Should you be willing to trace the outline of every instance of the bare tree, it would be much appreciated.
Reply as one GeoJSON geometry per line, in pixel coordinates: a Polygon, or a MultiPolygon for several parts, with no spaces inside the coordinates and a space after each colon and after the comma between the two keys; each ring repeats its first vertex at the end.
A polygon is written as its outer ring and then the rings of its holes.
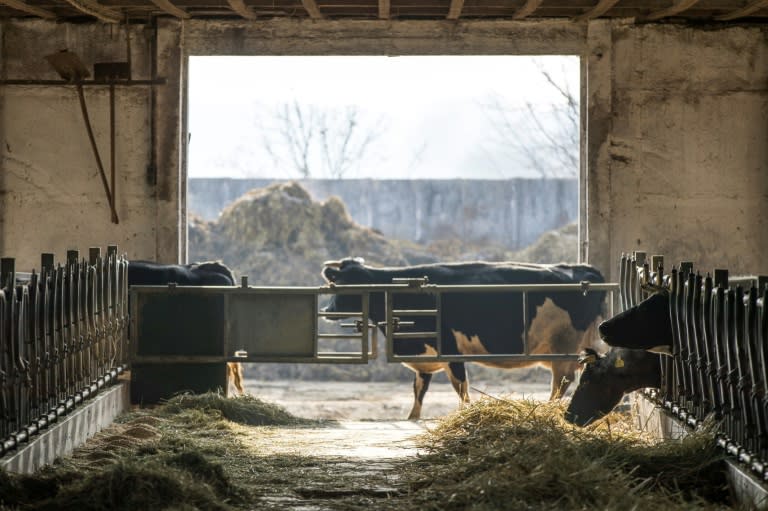
{"type": "Polygon", "coordinates": [[[536,62],[540,73],[553,92],[556,99],[549,105],[543,108],[528,101],[516,106],[511,106],[498,95],[493,95],[483,107],[493,127],[493,132],[489,146],[484,147],[485,154],[502,173],[512,165],[524,166],[534,171],[543,177],[568,177],[578,175],[579,163],[579,101],[572,89],[573,85],[564,76],[556,77],[539,62],[536,62]]]}
{"type": "Polygon", "coordinates": [[[348,106],[341,108],[321,108],[314,105],[302,104],[295,100],[291,103],[281,105],[274,109],[269,123],[263,125],[263,139],[264,147],[278,168],[288,167],[303,178],[325,176],[340,179],[346,176],[357,166],[364,161],[373,143],[383,134],[383,123],[381,119],[373,121],[363,121],[357,106],[348,106]]]}

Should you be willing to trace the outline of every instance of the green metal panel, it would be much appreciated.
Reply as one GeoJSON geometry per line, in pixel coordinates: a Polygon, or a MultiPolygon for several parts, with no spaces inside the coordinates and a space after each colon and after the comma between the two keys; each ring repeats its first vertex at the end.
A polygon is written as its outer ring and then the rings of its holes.
{"type": "Polygon", "coordinates": [[[173,355],[198,356],[225,356],[224,340],[225,300],[223,294],[205,293],[178,289],[171,292],[161,293],[140,293],[135,295],[138,299],[137,307],[138,311],[136,354],[140,356],[173,355]]]}
{"type": "Polygon", "coordinates": [[[275,293],[268,294],[242,293],[230,293],[227,311],[228,327],[227,338],[232,349],[246,351],[249,357],[267,356],[314,357],[316,352],[317,294],[275,293]]]}

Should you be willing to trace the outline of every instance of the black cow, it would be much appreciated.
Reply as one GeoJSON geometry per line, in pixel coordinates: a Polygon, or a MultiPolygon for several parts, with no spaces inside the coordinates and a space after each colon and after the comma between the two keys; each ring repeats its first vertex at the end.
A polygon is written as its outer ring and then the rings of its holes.
{"type": "MultiPolygon", "coordinates": [[[[321,274],[330,285],[369,284],[391,284],[393,278],[427,278],[430,284],[454,285],[501,284],[571,284],[583,281],[602,283],[603,278],[599,271],[589,265],[542,265],[519,263],[487,263],[483,262],[434,264],[395,268],[376,268],[364,265],[360,258],[348,258],[341,261],[326,262],[321,274]]],[[[510,354],[523,352],[522,294],[515,292],[445,292],[441,299],[441,339],[443,354],[510,354]]],[[[592,291],[586,294],[566,291],[552,292],[528,292],[527,320],[529,353],[534,354],[561,353],[577,353],[597,338],[595,328],[602,311],[605,293],[592,291]]],[[[415,372],[414,389],[415,400],[408,419],[419,419],[423,400],[433,373],[445,370],[462,403],[469,402],[468,383],[463,362],[417,362],[404,364],[415,372]]],[[[480,362],[491,367],[514,368],[538,364],[549,367],[552,372],[551,400],[561,396],[575,376],[579,364],[575,361],[564,360],[551,362],[480,362]]],[[[394,353],[401,356],[436,354],[435,338],[403,339],[395,339],[394,353]]],[[[395,294],[394,309],[429,309],[435,307],[435,297],[429,293],[395,294]]],[[[332,312],[362,311],[360,296],[336,293],[325,310],[332,312]]],[[[434,316],[410,316],[399,314],[401,320],[415,322],[410,331],[436,331],[434,316]]],[[[385,321],[384,293],[371,293],[369,316],[376,322],[385,321]]]]}
{"type": "Polygon", "coordinates": [[[575,390],[565,416],[566,420],[580,426],[585,426],[601,418],[612,411],[626,393],[643,388],[658,388],[661,383],[661,356],[642,349],[611,348],[604,356],[591,349],[585,350],[579,361],[585,366],[580,376],[579,386],[575,390]]]}
{"type": "MultiPolygon", "coordinates": [[[[235,276],[231,269],[219,262],[215,261],[202,262],[183,265],[163,264],[148,261],[130,260],[128,266],[128,281],[129,287],[133,285],[166,285],[170,283],[175,283],[180,286],[235,286],[235,276]]],[[[228,376],[240,394],[244,394],[243,379],[243,371],[241,363],[227,363],[228,376]]]]}
{"type": "Polygon", "coordinates": [[[214,261],[195,263],[183,265],[163,264],[146,261],[130,260],[128,268],[128,275],[129,285],[165,285],[169,283],[176,283],[182,286],[235,286],[235,277],[230,268],[220,262],[214,261]]]}
{"type": "Polygon", "coordinates": [[[610,346],[634,349],[644,349],[670,355],[673,341],[672,325],[669,310],[669,291],[662,287],[658,287],[655,293],[638,304],[602,322],[598,329],[601,339],[610,346]]]}

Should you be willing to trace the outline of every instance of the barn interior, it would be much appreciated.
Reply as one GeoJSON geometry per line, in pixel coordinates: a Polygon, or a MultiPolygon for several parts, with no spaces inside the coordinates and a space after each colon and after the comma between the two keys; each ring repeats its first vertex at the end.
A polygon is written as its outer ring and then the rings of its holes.
{"type": "Polygon", "coordinates": [[[39,268],[41,252],[64,255],[68,249],[116,245],[128,258],[180,264],[188,261],[187,147],[189,58],[195,56],[318,55],[575,55],[581,60],[581,138],[579,179],[578,258],[599,268],[610,282],[619,281],[621,255],[639,249],[664,255],[669,264],[693,259],[697,269],[728,268],[732,274],[768,275],[768,261],[761,255],[768,245],[768,4],[764,0],[241,0],[0,0],[0,256],[14,258],[19,272],[39,268]],[[94,134],[87,136],[83,121],[86,108],[94,134]]]}
{"type": "Polygon", "coordinates": [[[2,3],[2,148],[0,253],[17,258],[17,269],[33,268],[43,250],[58,253],[73,247],[103,246],[105,240],[125,248],[129,258],[184,263],[187,254],[185,162],[188,57],[195,55],[417,55],[450,54],[578,55],[582,62],[582,148],[579,228],[581,257],[615,279],[620,253],[645,248],[677,261],[696,255],[700,268],[727,267],[737,273],[765,273],[766,263],[760,254],[768,241],[764,227],[766,176],[766,7],[760,2],[729,1],[675,2],[612,1],[590,2],[414,2],[296,3],[44,2],[12,0],[2,3]],[[114,157],[114,215],[82,122],[78,95],[72,80],[80,79],[105,170],[114,157]],[[84,68],[62,75],[45,57],[66,49],[75,54],[84,68]],[[110,104],[114,110],[114,156],[110,155],[110,104]]]}

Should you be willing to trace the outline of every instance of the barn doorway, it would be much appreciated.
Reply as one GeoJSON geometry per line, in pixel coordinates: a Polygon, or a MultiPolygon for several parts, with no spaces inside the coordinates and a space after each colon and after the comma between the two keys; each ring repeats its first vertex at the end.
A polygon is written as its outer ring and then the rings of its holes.
{"type": "MultiPolygon", "coordinates": [[[[323,261],[356,255],[375,265],[402,265],[464,260],[577,261],[578,251],[580,148],[580,57],[573,56],[404,56],[189,57],[188,144],[188,260],[221,259],[253,285],[318,286],[323,261]]],[[[318,413],[344,414],[345,418],[377,418],[371,414],[384,413],[399,417],[409,405],[411,371],[380,359],[365,366],[262,364],[246,368],[246,379],[260,382],[259,395],[274,392],[276,402],[289,403],[291,397],[317,393],[328,397],[328,402],[312,398],[318,413]],[[340,381],[366,381],[382,387],[370,406],[342,407],[358,391],[341,387],[336,396],[329,387],[340,381]],[[376,399],[402,394],[402,402],[384,408],[376,399]]],[[[545,369],[503,371],[473,366],[470,370],[477,387],[493,393],[517,379],[526,394],[547,393],[550,375],[545,369]]],[[[434,381],[424,412],[438,415],[456,407],[456,396],[441,374],[434,381]]]]}

